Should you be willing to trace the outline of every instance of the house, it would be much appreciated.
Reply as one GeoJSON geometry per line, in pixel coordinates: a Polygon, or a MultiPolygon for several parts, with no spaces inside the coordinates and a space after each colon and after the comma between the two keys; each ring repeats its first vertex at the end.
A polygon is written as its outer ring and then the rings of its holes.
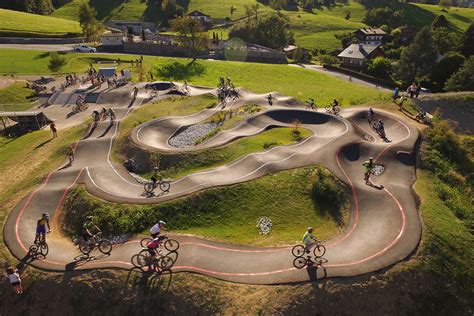
{"type": "Polygon", "coordinates": [[[359,68],[362,68],[366,66],[368,60],[372,59],[376,57],[384,56],[384,53],[380,46],[381,45],[352,44],[348,47],[337,56],[341,62],[343,66],[359,68]]]}
{"type": "Polygon", "coordinates": [[[301,60],[306,60],[310,57],[309,56],[310,51],[304,48],[300,48],[298,46],[292,45],[286,46],[283,50],[287,56],[287,58],[294,59],[295,55],[295,53],[299,48],[300,52],[301,56],[301,60]]]}
{"type": "Polygon", "coordinates": [[[122,46],[125,39],[125,34],[122,32],[110,32],[110,31],[101,35],[101,42],[103,47],[106,48],[115,48],[120,47],[122,46]]]}
{"type": "Polygon", "coordinates": [[[140,21],[134,22],[130,21],[130,22],[125,21],[123,22],[115,21],[117,22],[110,22],[106,23],[107,27],[121,30],[125,32],[132,33],[139,36],[142,34],[142,30],[148,29],[153,33],[157,31],[155,24],[150,22],[144,22],[140,21]]]}
{"type": "Polygon", "coordinates": [[[189,17],[200,21],[204,23],[202,24],[210,24],[211,22],[211,17],[208,15],[207,15],[200,11],[196,10],[186,15],[189,17]]]}
{"type": "Polygon", "coordinates": [[[409,26],[403,26],[398,28],[398,31],[399,29],[401,33],[400,36],[400,41],[404,44],[408,44],[413,40],[417,33],[417,29],[413,27],[409,26]]]}
{"type": "Polygon", "coordinates": [[[361,43],[368,45],[381,45],[384,37],[388,34],[381,29],[379,28],[361,28],[355,32],[355,35],[360,39],[361,43]]]}

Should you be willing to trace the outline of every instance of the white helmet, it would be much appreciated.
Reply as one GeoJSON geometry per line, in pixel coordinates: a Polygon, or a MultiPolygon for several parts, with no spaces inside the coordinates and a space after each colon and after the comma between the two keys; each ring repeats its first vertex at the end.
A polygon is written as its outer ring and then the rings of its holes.
{"type": "Polygon", "coordinates": [[[166,225],[166,222],[160,220],[159,223],[161,225],[166,225]]]}

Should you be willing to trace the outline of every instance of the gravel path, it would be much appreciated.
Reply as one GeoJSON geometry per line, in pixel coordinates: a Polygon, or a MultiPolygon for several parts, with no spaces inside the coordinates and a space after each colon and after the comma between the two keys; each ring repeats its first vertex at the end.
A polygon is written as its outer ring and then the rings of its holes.
{"type": "Polygon", "coordinates": [[[208,134],[213,130],[219,127],[223,123],[217,122],[213,123],[208,123],[198,124],[192,125],[185,129],[180,133],[173,137],[169,139],[169,144],[174,147],[181,148],[189,147],[195,145],[196,142],[208,134]]]}

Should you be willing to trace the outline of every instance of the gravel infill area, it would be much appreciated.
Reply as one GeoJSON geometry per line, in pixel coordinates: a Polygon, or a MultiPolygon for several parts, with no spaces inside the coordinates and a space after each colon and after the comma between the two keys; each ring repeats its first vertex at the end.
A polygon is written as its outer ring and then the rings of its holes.
{"type": "Polygon", "coordinates": [[[197,141],[205,136],[213,130],[218,127],[223,123],[216,122],[214,123],[210,123],[196,124],[188,127],[181,132],[175,136],[169,139],[169,144],[174,147],[181,148],[189,147],[194,145],[197,141]]]}

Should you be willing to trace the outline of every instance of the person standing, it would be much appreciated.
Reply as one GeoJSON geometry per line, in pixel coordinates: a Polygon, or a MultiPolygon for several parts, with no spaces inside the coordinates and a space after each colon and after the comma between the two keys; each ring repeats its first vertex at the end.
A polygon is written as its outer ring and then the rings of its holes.
{"type": "Polygon", "coordinates": [[[57,136],[57,130],[56,126],[54,122],[51,122],[50,124],[50,128],[52,132],[53,136],[53,138],[56,138],[57,136]]]}
{"type": "Polygon", "coordinates": [[[75,156],[74,149],[72,145],[71,144],[68,148],[67,152],[67,156],[69,160],[69,165],[71,166],[72,164],[75,160],[75,156]]]}
{"type": "Polygon", "coordinates": [[[22,294],[23,292],[21,281],[21,278],[19,274],[18,270],[12,267],[8,267],[7,270],[7,278],[8,278],[11,285],[12,285],[15,292],[18,295],[22,294]]]}
{"type": "Polygon", "coordinates": [[[393,98],[393,101],[396,101],[399,97],[399,89],[397,86],[394,90],[392,98],[393,98]]]}
{"type": "Polygon", "coordinates": [[[363,165],[365,168],[364,178],[365,182],[367,185],[371,184],[370,179],[370,177],[375,166],[374,162],[373,161],[373,157],[370,157],[368,161],[364,162],[363,165]]]}

